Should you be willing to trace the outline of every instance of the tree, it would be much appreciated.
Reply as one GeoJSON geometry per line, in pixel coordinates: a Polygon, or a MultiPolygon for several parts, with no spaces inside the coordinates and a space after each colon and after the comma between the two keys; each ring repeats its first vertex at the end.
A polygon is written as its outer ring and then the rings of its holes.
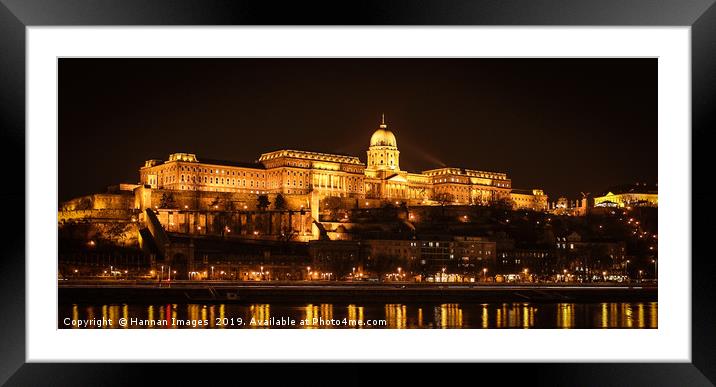
{"type": "Polygon", "coordinates": [[[279,193],[276,197],[274,201],[274,208],[277,210],[285,210],[287,206],[286,200],[285,199],[282,194],[279,193]]]}
{"type": "Polygon", "coordinates": [[[210,204],[210,208],[213,209],[218,209],[220,203],[220,199],[218,196],[214,198],[210,204]]]}
{"type": "Polygon", "coordinates": [[[385,274],[397,272],[397,268],[400,267],[404,270],[408,268],[409,262],[399,257],[393,255],[379,254],[369,258],[369,265],[368,269],[374,273],[378,277],[381,282],[385,279],[385,274]]]}
{"type": "Polygon", "coordinates": [[[282,227],[279,239],[284,242],[288,242],[294,239],[298,234],[298,232],[290,227],[291,226],[285,225],[287,226],[282,227]]]}
{"type": "Polygon", "coordinates": [[[260,210],[265,211],[270,205],[271,204],[269,200],[267,195],[259,195],[257,198],[257,206],[260,210]]]}
{"type": "Polygon", "coordinates": [[[221,236],[225,235],[225,232],[228,226],[229,219],[226,212],[218,212],[214,214],[212,226],[214,232],[220,234],[221,236]]]}
{"type": "Polygon", "coordinates": [[[513,201],[507,198],[503,197],[499,198],[493,202],[493,207],[500,210],[511,210],[513,207],[513,201]]]}
{"type": "Polygon", "coordinates": [[[405,217],[405,219],[408,220],[410,219],[410,214],[409,209],[407,203],[407,201],[404,201],[400,203],[400,208],[402,212],[403,210],[405,217]]]}
{"type": "Polygon", "coordinates": [[[161,198],[159,207],[169,209],[176,208],[176,203],[174,198],[173,193],[165,193],[167,192],[163,193],[161,198]]]}
{"type": "Polygon", "coordinates": [[[448,192],[440,192],[433,195],[433,200],[437,201],[441,206],[445,206],[449,205],[455,201],[455,198],[453,194],[448,192]]]}
{"type": "Polygon", "coordinates": [[[453,194],[448,192],[438,192],[440,193],[435,193],[433,196],[433,200],[434,200],[438,202],[441,208],[441,216],[444,217],[445,215],[445,207],[450,204],[454,202],[455,198],[453,194]]]}
{"type": "Polygon", "coordinates": [[[79,210],[87,210],[92,209],[92,200],[88,197],[84,197],[82,198],[81,198],[78,204],[76,209],[79,210]]]}
{"type": "Polygon", "coordinates": [[[111,244],[120,245],[125,238],[128,227],[129,226],[125,223],[116,222],[118,223],[112,223],[104,230],[103,235],[111,244]]]}
{"type": "Polygon", "coordinates": [[[330,217],[333,219],[337,218],[338,212],[342,207],[342,202],[340,198],[332,196],[333,197],[328,197],[323,200],[323,208],[329,211],[330,217]]]}

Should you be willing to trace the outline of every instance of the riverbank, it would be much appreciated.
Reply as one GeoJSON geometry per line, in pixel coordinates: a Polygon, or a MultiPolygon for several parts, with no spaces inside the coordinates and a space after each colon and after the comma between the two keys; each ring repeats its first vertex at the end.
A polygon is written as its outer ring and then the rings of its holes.
{"type": "Polygon", "coordinates": [[[61,281],[58,285],[58,298],[60,303],[79,303],[114,302],[118,303],[145,302],[247,303],[344,302],[352,303],[389,302],[400,303],[423,302],[457,303],[462,302],[538,302],[652,302],[658,300],[658,288],[651,284],[502,284],[420,283],[391,283],[311,282],[251,283],[220,281],[177,281],[161,283],[145,281],[61,281]]]}

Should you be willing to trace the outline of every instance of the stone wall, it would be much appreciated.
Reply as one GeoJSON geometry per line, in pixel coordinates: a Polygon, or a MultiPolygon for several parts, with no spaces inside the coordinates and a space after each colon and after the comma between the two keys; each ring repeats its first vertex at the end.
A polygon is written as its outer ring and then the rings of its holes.
{"type": "MultiPolygon", "coordinates": [[[[164,209],[171,196],[173,209],[200,210],[257,210],[258,198],[261,195],[255,194],[224,192],[190,191],[155,189],[141,187],[135,190],[134,206],[141,209],[149,207],[156,209],[164,209]]],[[[293,210],[308,209],[310,206],[309,195],[290,195],[283,195],[286,205],[286,209],[293,210]]],[[[268,209],[275,209],[275,201],[277,194],[267,194],[270,204],[268,209]]]]}
{"type": "Polygon", "coordinates": [[[120,193],[101,193],[84,196],[72,199],[62,204],[61,209],[63,211],[92,210],[109,210],[130,209],[135,208],[134,205],[135,201],[133,193],[129,192],[122,192],[120,193]]]}
{"type": "Polygon", "coordinates": [[[139,218],[139,211],[128,209],[90,209],[86,210],[72,210],[58,211],[58,223],[70,222],[95,221],[111,220],[118,221],[137,221],[139,218]]]}

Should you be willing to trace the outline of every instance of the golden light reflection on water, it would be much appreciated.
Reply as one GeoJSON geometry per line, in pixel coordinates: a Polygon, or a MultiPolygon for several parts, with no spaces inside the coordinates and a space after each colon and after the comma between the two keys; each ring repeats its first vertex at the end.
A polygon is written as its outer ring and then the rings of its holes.
{"type": "Polygon", "coordinates": [[[195,304],[191,304],[187,306],[187,313],[188,319],[194,320],[198,320],[199,314],[199,305],[195,304]]]}
{"type": "MultiPolygon", "coordinates": [[[[363,320],[364,312],[364,307],[360,306],[360,308],[353,304],[349,304],[351,305],[348,305],[347,310],[348,319],[354,321],[363,320]]],[[[362,324],[360,325],[356,324],[355,328],[361,329],[363,328],[362,324]]]]}
{"type": "Polygon", "coordinates": [[[385,313],[387,326],[388,328],[405,329],[407,326],[407,319],[406,306],[401,304],[385,304],[385,313]]]}
{"type": "MultiPolygon", "coordinates": [[[[72,309],[72,319],[76,321],[79,320],[79,312],[77,304],[73,304],[72,309]]],[[[79,328],[75,325],[72,325],[73,328],[79,328]]]]}
{"type": "Polygon", "coordinates": [[[601,322],[600,324],[601,328],[608,328],[609,315],[608,310],[608,305],[607,303],[604,303],[600,304],[601,308],[601,312],[600,316],[601,318],[601,322]]]}
{"type": "Polygon", "coordinates": [[[109,306],[109,317],[112,321],[111,322],[111,328],[115,328],[119,327],[119,325],[118,321],[121,316],[120,317],[120,312],[119,305],[113,305],[109,306]]]}
{"type": "MultiPolygon", "coordinates": [[[[328,320],[333,319],[333,304],[324,304],[316,305],[310,304],[303,308],[303,317],[305,324],[301,328],[309,329],[322,328],[334,328],[333,324],[321,324],[321,320],[328,320]]],[[[357,309],[358,316],[362,319],[363,313],[362,307],[357,309]]]]}
{"type": "MultiPolygon", "coordinates": [[[[129,318],[128,306],[127,304],[123,304],[122,309],[122,316],[125,320],[126,322],[129,318]]],[[[129,324],[125,324],[123,327],[124,329],[128,329],[129,328],[129,324]]]]}
{"type": "Polygon", "coordinates": [[[622,304],[622,315],[624,319],[624,323],[627,328],[629,328],[633,327],[633,315],[632,311],[631,304],[622,304]]]}
{"type": "Polygon", "coordinates": [[[443,304],[434,309],[435,320],[440,328],[461,328],[463,325],[463,312],[459,305],[460,304],[443,304]]]}
{"type": "MultiPolygon", "coordinates": [[[[379,305],[371,304],[363,306],[352,304],[342,306],[331,304],[309,304],[305,306],[293,306],[262,304],[244,305],[226,304],[188,304],[140,305],[116,304],[96,305],[68,304],[62,313],[75,320],[98,319],[112,320],[111,324],[102,326],[102,328],[126,328],[118,323],[119,318],[131,319],[164,320],[167,324],[132,326],[138,328],[183,328],[171,323],[173,318],[180,320],[208,320],[210,328],[232,328],[232,325],[215,325],[216,318],[242,318],[247,322],[252,319],[265,322],[272,318],[291,317],[298,321],[302,319],[307,322],[294,327],[313,328],[334,328],[338,325],[321,323],[320,320],[350,320],[385,319],[384,327],[394,329],[419,328],[520,328],[524,329],[541,328],[658,328],[658,302],[642,303],[602,303],[588,304],[570,303],[548,304],[512,303],[490,304],[466,304],[448,303],[437,305],[385,304],[379,305]]],[[[244,327],[265,328],[263,324],[245,324],[244,327]]],[[[371,328],[361,324],[353,324],[347,328],[371,328]]]]}
{"type": "Polygon", "coordinates": [[[609,318],[609,327],[612,328],[618,327],[618,304],[614,303],[610,303],[609,307],[610,311],[609,318]]]}
{"type": "Polygon", "coordinates": [[[645,326],[644,310],[644,306],[642,302],[637,305],[638,314],[637,318],[638,328],[644,328],[645,326]]]}
{"type": "Polygon", "coordinates": [[[251,328],[264,328],[268,326],[264,323],[269,321],[271,317],[270,304],[254,304],[249,307],[250,314],[248,323],[251,328]]]}
{"type": "Polygon", "coordinates": [[[522,327],[525,329],[531,328],[533,326],[534,316],[534,307],[530,307],[526,305],[523,305],[522,311],[523,321],[522,327]]]}
{"type": "Polygon", "coordinates": [[[562,328],[569,329],[574,327],[574,304],[561,303],[557,305],[557,327],[562,328]]]}
{"type": "Polygon", "coordinates": [[[487,303],[482,305],[481,320],[481,324],[482,328],[489,328],[489,315],[487,303]]]}

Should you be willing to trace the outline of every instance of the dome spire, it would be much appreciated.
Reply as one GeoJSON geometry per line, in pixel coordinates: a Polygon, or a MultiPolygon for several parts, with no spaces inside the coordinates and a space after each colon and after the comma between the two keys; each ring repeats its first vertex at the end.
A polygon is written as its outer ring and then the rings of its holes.
{"type": "Polygon", "coordinates": [[[384,129],[388,127],[387,126],[385,123],[385,117],[383,112],[381,116],[381,121],[380,128],[384,129]]]}

